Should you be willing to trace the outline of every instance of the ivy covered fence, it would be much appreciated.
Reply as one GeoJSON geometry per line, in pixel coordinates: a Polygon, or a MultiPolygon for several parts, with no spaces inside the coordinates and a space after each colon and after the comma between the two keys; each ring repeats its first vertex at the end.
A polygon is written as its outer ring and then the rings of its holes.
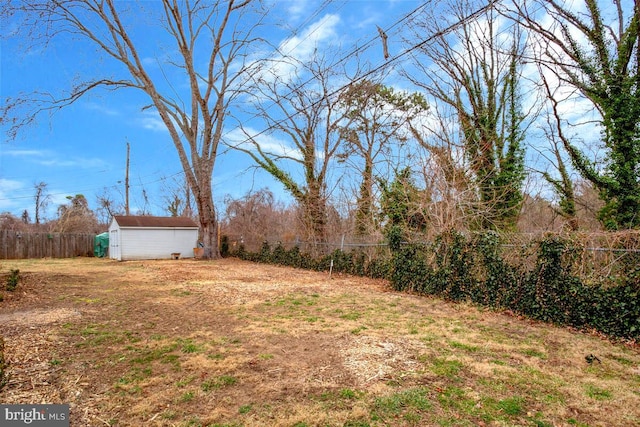
{"type": "Polygon", "coordinates": [[[637,340],[640,336],[640,239],[636,233],[616,242],[621,247],[609,249],[618,255],[596,270],[592,258],[586,258],[585,253],[595,251],[567,235],[548,234],[525,245],[505,244],[498,232],[488,232],[466,235],[453,231],[442,233],[430,242],[407,242],[401,234],[396,235],[391,231],[387,234],[388,250],[379,252],[375,258],[358,249],[347,251],[338,249],[322,257],[314,258],[294,246],[288,249],[281,244],[269,245],[266,241],[258,252],[247,252],[242,245],[226,254],[248,260],[314,270],[336,272],[387,279],[395,290],[437,296],[449,301],[465,301],[498,310],[507,310],[537,320],[588,330],[595,330],[610,337],[637,340]]]}

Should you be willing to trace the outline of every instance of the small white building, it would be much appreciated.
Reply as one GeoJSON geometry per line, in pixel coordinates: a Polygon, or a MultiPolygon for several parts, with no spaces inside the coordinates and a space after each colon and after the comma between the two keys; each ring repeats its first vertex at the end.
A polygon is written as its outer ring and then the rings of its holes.
{"type": "Polygon", "coordinates": [[[198,226],[192,219],[181,217],[127,216],[121,216],[115,215],[109,227],[109,255],[111,259],[120,260],[163,259],[193,257],[198,237],[198,226]]]}

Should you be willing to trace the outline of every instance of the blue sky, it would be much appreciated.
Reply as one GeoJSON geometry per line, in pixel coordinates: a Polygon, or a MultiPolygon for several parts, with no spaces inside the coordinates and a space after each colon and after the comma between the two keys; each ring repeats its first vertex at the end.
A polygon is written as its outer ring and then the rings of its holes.
{"type": "MultiPolygon", "coordinates": [[[[181,178],[182,169],[170,137],[153,111],[141,109],[150,102],[142,94],[129,90],[114,92],[98,91],[53,114],[41,114],[34,125],[27,128],[14,140],[9,140],[3,131],[0,149],[0,212],[10,212],[18,217],[27,208],[33,221],[35,183],[46,182],[51,201],[46,217],[52,218],[58,205],[67,201],[66,196],[84,194],[92,208],[96,208],[96,197],[107,192],[118,202],[123,202],[126,153],[126,143],[130,142],[130,202],[133,211],[144,206],[143,188],[148,198],[147,210],[156,215],[165,215],[163,198],[167,193],[166,187],[181,178]]],[[[348,1],[328,2],[327,1],[276,1],[270,21],[286,25],[289,29],[272,25],[265,27],[265,34],[273,45],[290,46],[303,56],[315,48],[348,52],[377,36],[376,25],[386,29],[422,3],[406,0],[348,1]]],[[[101,71],[113,65],[85,44],[72,42],[67,39],[56,39],[45,49],[26,49],[24,40],[10,38],[1,40],[0,65],[0,99],[5,100],[22,92],[49,91],[56,93],[68,89],[75,79],[101,71]]],[[[213,176],[215,199],[219,208],[225,196],[240,197],[248,191],[268,187],[282,200],[288,200],[281,186],[264,172],[256,170],[247,155],[221,148],[213,176]]],[[[142,53],[150,58],[162,56],[154,42],[154,32],[146,30],[137,33],[147,48],[142,53]]],[[[372,66],[383,62],[381,46],[372,44],[367,51],[372,66]]],[[[390,49],[400,48],[399,40],[390,40],[390,49]]],[[[225,132],[232,133],[234,128],[226,128],[225,132]]],[[[11,31],[11,22],[5,29],[11,31]]]]}
{"type": "MultiPolygon", "coordinates": [[[[126,146],[130,144],[130,202],[132,214],[141,211],[157,215],[165,215],[169,191],[182,183],[182,170],[174,145],[155,110],[143,108],[151,103],[146,95],[132,90],[107,91],[99,90],[52,114],[40,114],[33,125],[23,130],[16,139],[9,140],[0,123],[0,211],[19,216],[26,209],[34,220],[34,185],[44,181],[51,201],[45,219],[54,219],[57,206],[66,202],[69,195],[84,194],[93,210],[97,207],[97,197],[107,195],[119,205],[124,205],[126,146]]],[[[333,61],[340,60],[340,67],[358,62],[361,69],[375,69],[386,64],[377,26],[386,31],[392,61],[386,69],[384,84],[412,91],[405,80],[397,80],[397,68],[408,66],[409,58],[396,61],[392,58],[428,38],[428,33],[414,41],[403,19],[416,9],[440,12],[446,1],[382,0],[264,0],[272,5],[272,10],[259,34],[281,50],[304,62],[317,52],[333,61]],[[358,59],[350,53],[358,51],[358,59]]],[[[28,40],[15,37],[0,37],[0,103],[21,93],[50,92],[59,95],[86,76],[122,75],[122,66],[109,60],[92,45],[79,42],[68,35],[51,41],[46,48],[29,46],[28,40]]],[[[213,175],[214,201],[220,210],[226,196],[238,198],[250,191],[269,188],[279,200],[291,201],[280,183],[254,165],[249,155],[220,146],[213,175]]],[[[164,85],[159,67],[176,53],[175,43],[167,39],[150,13],[136,15],[132,32],[148,70],[164,85]]],[[[594,159],[600,155],[594,142],[599,139],[599,131],[593,123],[593,106],[566,87],[567,97],[560,107],[564,117],[571,122],[584,124],[570,130],[586,147],[594,148],[594,159]]],[[[535,123],[527,135],[527,166],[540,171],[549,169],[548,141],[535,123]]],[[[523,106],[525,111],[534,110],[539,74],[534,64],[528,63],[523,70],[524,93],[523,106]]],[[[530,174],[525,190],[531,194],[553,195],[538,174],[530,174]]],[[[290,144],[274,135],[260,135],[259,142],[281,153],[291,149],[290,144]]],[[[225,123],[224,137],[237,142],[243,138],[236,122],[228,119],[225,123]]],[[[261,123],[235,111],[245,127],[259,134],[264,128],[261,123]]],[[[185,84],[185,77],[174,72],[168,77],[173,89],[185,84]]],[[[18,26],[17,21],[3,21],[2,35],[12,34],[18,26]]],[[[261,51],[259,58],[277,59],[278,55],[272,46],[261,51]]],[[[150,0],[139,3],[148,8],[158,7],[159,1],[150,0]]],[[[512,23],[502,20],[502,34],[506,37],[512,23]]],[[[277,68],[284,74],[291,73],[292,69],[280,64],[277,68]]],[[[128,2],[121,0],[116,4],[126,6],[128,2]]]]}

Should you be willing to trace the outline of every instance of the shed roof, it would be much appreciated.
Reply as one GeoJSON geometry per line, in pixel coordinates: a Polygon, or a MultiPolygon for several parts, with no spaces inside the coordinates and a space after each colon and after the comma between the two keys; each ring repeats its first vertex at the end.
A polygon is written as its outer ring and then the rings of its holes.
{"type": "Polygon", "coordinates": [[[114,215],[114,219],[120,227],[138,227],[161,228],[170,228],[174,227],[187,228],[198,228],[198,226],[192,219],[185,217],[168,217],[146,216],[134,216],[114,215]]]}

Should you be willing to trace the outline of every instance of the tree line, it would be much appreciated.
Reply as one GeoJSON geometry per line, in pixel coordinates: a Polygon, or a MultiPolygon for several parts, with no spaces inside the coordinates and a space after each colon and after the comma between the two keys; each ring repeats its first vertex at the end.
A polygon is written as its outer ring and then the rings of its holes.
{"type": "Polygon", "coordinates": [[[39,45],[74,33],[76,43],[87,43],[103,52],[106,59],[124,66],[121,76],[89,76],[62,95],[25,94],[5,101],[1,116],[11,138],[43,113],[65,107],[97,89],[129,89],[143,93],[170,133],[184,172],[186,191],[175,194],[169,204],[178,215],[181,206],[198,219],[207,257],[218,257],[218,225],[222,218],[213,203],[212,176],[221,145],[245,153],[260,168],[276,179],[295,201],[295,206],[279,207],[267,189],[225,203],[224,223],[237,225],[255,207],[268,206],[274,217],[295,219],[299,238],[322,246],[339,227],[357,236],[454,230],[528,230],[537,217],[544,217],[538,227],[601,228],[612,230],[640,228],[640,72],[640,8],[632,1],[588,0],[576,3],[551,0],[503,1],[448,0],[414,10],[392,31],[380,31],[386,63],[376,67],[368,66],[362,51],[355,50],[346,63],[344,53],[316,51],[305,59],[292,56],[279,46],[271,46],[277,54],[258,60],[255,53],[269,43],[260,32],[270,16],[269,4],[256,1],[183,2],[163,0],[151,9],[176,51],[156,76],[142,59],[148,47],[132,36],[138,21],[127,19],[143,5],[125,7],[114,0],[58,1],[27,0],[0,5],[2,19],[20,22],[18,34],[39,45]],[[173,73],[189,82],[187,92],[179,95],[162,81],[173,73]],[[539,197],[528,188],[544,180],[552,193],[539,197]],[[389,52],[388,37],[402,39],[402,51],[389,52]]]}

